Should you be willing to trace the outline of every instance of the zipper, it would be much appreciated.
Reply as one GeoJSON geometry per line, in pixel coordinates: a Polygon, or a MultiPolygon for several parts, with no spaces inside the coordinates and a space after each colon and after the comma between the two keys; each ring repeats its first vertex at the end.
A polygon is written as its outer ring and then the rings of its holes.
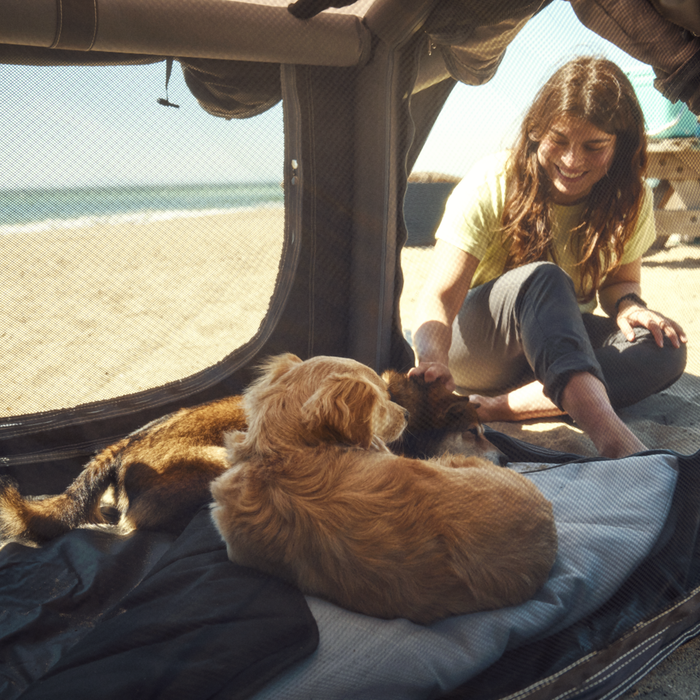
{"type": "Polygon", "coordinates": [[[90,457],[126,436],[121,435],[94,441],[75,444],[62,449],[53,449],[6,457],[0,456],[0,467],[8,467],[25,466],[29,464],[38,464],[56,461],[61,461],[85,456],[90,457]]]}

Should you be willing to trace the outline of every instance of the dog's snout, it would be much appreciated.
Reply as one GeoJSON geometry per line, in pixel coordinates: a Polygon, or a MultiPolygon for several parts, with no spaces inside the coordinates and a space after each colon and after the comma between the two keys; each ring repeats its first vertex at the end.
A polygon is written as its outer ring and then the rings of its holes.
{"type": "Polygon", "coordinates": [[[407,424],[410,418],[410,413],[407,408],[403,408],[403,414],[406,422],[407,424]]]}

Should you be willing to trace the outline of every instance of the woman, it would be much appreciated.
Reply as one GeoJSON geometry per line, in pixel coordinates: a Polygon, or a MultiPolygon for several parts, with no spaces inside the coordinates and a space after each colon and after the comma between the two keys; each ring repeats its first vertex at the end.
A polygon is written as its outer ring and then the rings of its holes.
{"type": "Polygon", "coordinates": [[[602,58],[580,57],[562,66],[540,90],[524,119],[514,151],[484,160],[453,190],[438,232],[432,267],[418,306],[418,329],[414,335],[419,364],[410,373],[474,392],[482,421],[512,421],[569,414],[590,437],[602,456],[619,457],[646,449],[615,413],[615,409],[637,402],[675,382],[685,369],[687,339],[680,325],[647,307],[640,294],[641,257],[655,238],[652,193],[643,180],[647,157],[642,112],[630,82],[616,64],[602,58]],[[591,313],[599,302],[607,317],[591,313]]]}

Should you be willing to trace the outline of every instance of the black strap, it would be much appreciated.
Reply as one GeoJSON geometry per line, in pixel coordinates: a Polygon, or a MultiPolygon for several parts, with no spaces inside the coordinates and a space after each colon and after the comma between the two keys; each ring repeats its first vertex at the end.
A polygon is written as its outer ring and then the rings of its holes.
{"type": "Polygon", "coordinates": [[[621,296],[615,303],[615,311],[616,315],[619,314],[619,306],[623,301],[628,300],[633,301],[636,305],[647,308],[647,304],[640,296],[633,292],[631,292],[621,296]]]}
{"type": "Polygon", "coordinates": [[[340,8],[353,4],[356,0],[298,0],[288,6],[288,10],[292,15],[298,19],[309,19],[323,11],[331,7],[340,8]]]}
{"type": "Polygon", "coordinates": [[[91,50],[94,44],[97,32],[97,0],[56,0],[57,12],[57,23],[55,39],[50,48],[67,49],[85,51],[91,50]]]}
{"type": "Polygon", "coordinates": [[[178,104],[171,103],[168,98],[168,87],[172,71],[173,63],[173,58],[166,58],[166,80],[165,84],[166,98],[157,98],[157,103],[163,106],[170,107],[179,108],[178,104]]]}

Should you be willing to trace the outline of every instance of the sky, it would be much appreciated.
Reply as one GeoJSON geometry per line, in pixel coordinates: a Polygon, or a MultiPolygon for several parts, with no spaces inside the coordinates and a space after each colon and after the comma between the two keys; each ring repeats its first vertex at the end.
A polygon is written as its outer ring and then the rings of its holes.
{"type": "Polygon", "coordinates": [[[0,130],[0,155],[4,164],[0,184],[1,189],[89,187],[94,186],[281,181],[283,152],[282,108],[279,104],[256,118],[230,121],[212,116],[201,109],[185,84],[177,62],[173,71],[168,92],[169,100],[180,105],[179,109],[160,106],[156,100],[165,96],[165,62],[145,66],[45,68],[0,65],[0,100],[3,126],[0,130]]]}
{"type": "MultiPolygon", "coordinates": [[[[171,101],[180,104],[180,110],[157,105],[157,98],[165,96],[165,65],[161,63],[149,66],[54,68],[0,66],[0,97],[3,113],[3,127],[0,131],[0,154],[5,164],[0,185],[2,189],[155,184],[262,181],[281,180],[283,151],[282,110],[280,104],[257,118],[229,121],[208,115],[196,103],[177,68],[173,72],[168,93],[171,101]]],[[[628,70],[644,66],[584,27],[575,16],[568,2],[556,0],[529,22],[510,46],[494,79],[480,87],[458,85],[450,96],[414,168],[463,176],[476,159],[512,143],[516,126],[540,85],[560,64],[580,53],[603,54],[628,70]]]]}

